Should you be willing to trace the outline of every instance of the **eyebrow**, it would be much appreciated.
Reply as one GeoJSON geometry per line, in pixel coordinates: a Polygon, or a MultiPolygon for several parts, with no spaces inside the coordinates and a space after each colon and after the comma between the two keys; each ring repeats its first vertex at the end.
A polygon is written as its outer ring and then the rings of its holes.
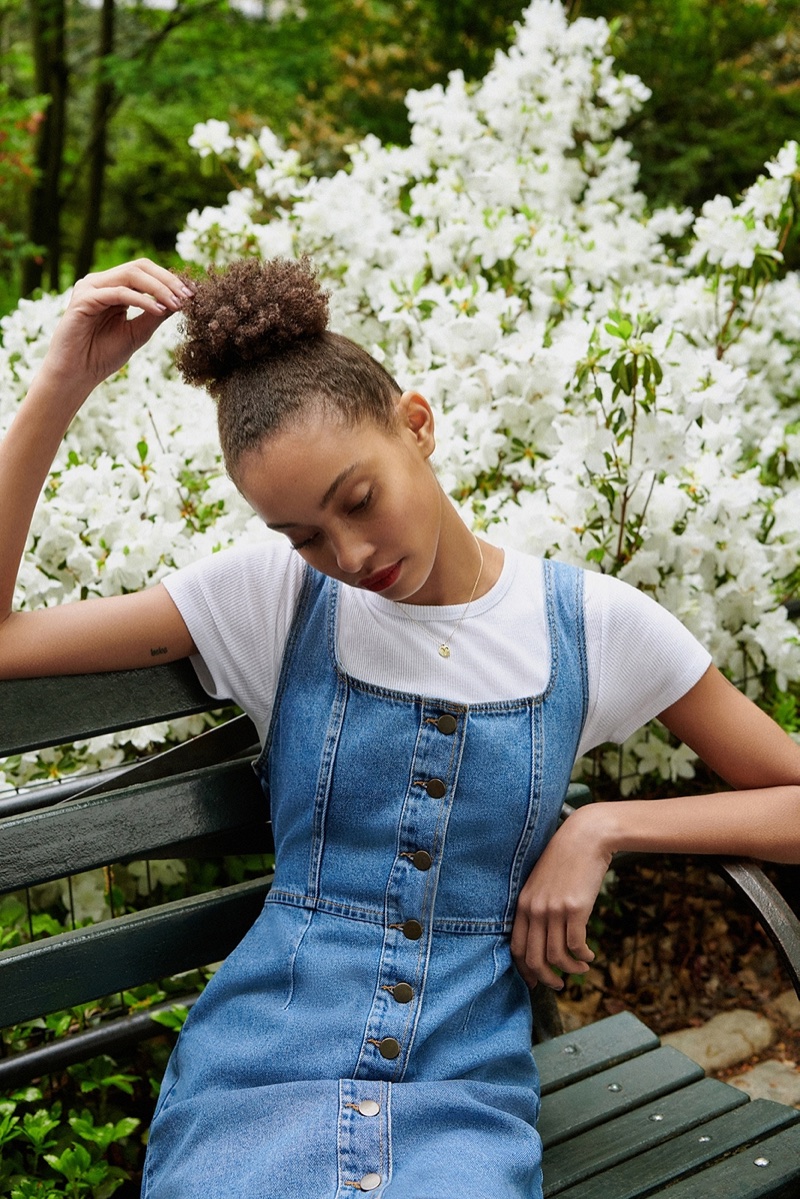
{"type": "MultiPolygon", "coordinates": [[[[362,466],[361,461],[357,461],[344,469],[337,475],[324,494],[320,502],[319,507],[324,510],[330,503],[337,491],[346,480],[362,466]]],[[[297,522],[288,522],[284,523],[268,524],[268,527],[275,530],[280,530],[295,527],[300,527],[297,522]]]]}

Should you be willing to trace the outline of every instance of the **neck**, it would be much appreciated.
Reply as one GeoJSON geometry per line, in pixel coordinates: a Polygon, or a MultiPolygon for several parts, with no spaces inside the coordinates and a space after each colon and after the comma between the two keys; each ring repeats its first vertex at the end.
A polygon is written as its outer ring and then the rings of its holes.
{"type": "Polygon", "coordinates": [[[441,492],[442,514],[440,534],[434,567],[424,588],[412,600],[417,605],[447,606],[467,603],[486,594],[498,580],[503,566],[503,551],[485,541],[479,541],[462,519],[447,496],[441,492]]]}

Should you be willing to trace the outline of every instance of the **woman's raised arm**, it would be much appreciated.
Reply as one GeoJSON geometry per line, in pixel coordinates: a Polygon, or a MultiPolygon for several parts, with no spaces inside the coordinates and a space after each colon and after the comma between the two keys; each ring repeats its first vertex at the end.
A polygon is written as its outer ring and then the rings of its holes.
{"type": "Polygon", "coordinates": [[[0,677],[18,677],[142,666],[186,656],[194,650],[187,628],[163,587],[156,587],[136,595],[93,600],[30,612],[12,613],[14,587],[34,510],[61,440],[76,413],[97,384],[117,370],[147,341],[162,322],[180,309],[189,292],[181,280],[166,270],[144,259],[86,277],[75,285],[69,305],[56,330],[43,363],[0,448],[0,677]],[[143,310],[134,319],[127,319],[130,306],[143,310]]]}

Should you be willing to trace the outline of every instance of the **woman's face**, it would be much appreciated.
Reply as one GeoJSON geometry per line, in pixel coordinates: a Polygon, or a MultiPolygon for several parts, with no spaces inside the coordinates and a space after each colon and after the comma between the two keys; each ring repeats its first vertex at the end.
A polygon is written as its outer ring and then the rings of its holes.
{"type": "Polygon", "coordinates": [[[398,402],[397,430],[387,430],[368,420],[353,428],[330,414],[314,414],[265,441],[259,449],[243,456],[236,476],[240,491],[267,525],[286,534],[300,555],[317,570],[344,583],[382,593],[391,600],[441,604],[438,557],[445,499],[428,461],[434,447],[433,418],[427,402],[414,392],[404,394],[398,402]]]}

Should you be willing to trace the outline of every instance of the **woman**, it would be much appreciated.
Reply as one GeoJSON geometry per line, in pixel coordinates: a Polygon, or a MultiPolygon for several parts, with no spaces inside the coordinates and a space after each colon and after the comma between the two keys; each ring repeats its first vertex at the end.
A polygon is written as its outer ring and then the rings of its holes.
{"type": "Polygon", "coordinates": [[[0,677],[128,668],[190,656],[210,695],[232,696],[253,716],[265,746],[256,767],[271,801],[278,864],[275,885],[254,928],[216,975],[191,1014],[169,1065],[152,1129],[144,1187],[146,1199],[187,1199],[200,1186],[207,1195],[337,1199],[361,1191],[396,1199],[530,1199],[541,1193],[538,1099],[526,983],[562,987],[559,973],[588,970],[587,920],[612,855],[617,850],[683,851],[800,861],[800,748],[723,678],[693,637],[652,601],[616,580],[501,550],[471,534],[430,470],[435,420],[424,396],[401,389],[367,353],[326,329],[327,301],[303,264],[244,262],[196,287],[144,260],[80,281],[39,373],[0,451],[0,677]],[[11,613],[13,584],[38,495],[62,435],[90,390],[179,309],[188,323],[178,366],[216,397],[225,463],[238,488],[265,522],[289,539],[214,555],[145,592],[33,612],[11,613]],[[718,795],[591,805],[555,826],[575,756],[602,742],[623,739],[655,714],[735,789],[718,795]]]}

